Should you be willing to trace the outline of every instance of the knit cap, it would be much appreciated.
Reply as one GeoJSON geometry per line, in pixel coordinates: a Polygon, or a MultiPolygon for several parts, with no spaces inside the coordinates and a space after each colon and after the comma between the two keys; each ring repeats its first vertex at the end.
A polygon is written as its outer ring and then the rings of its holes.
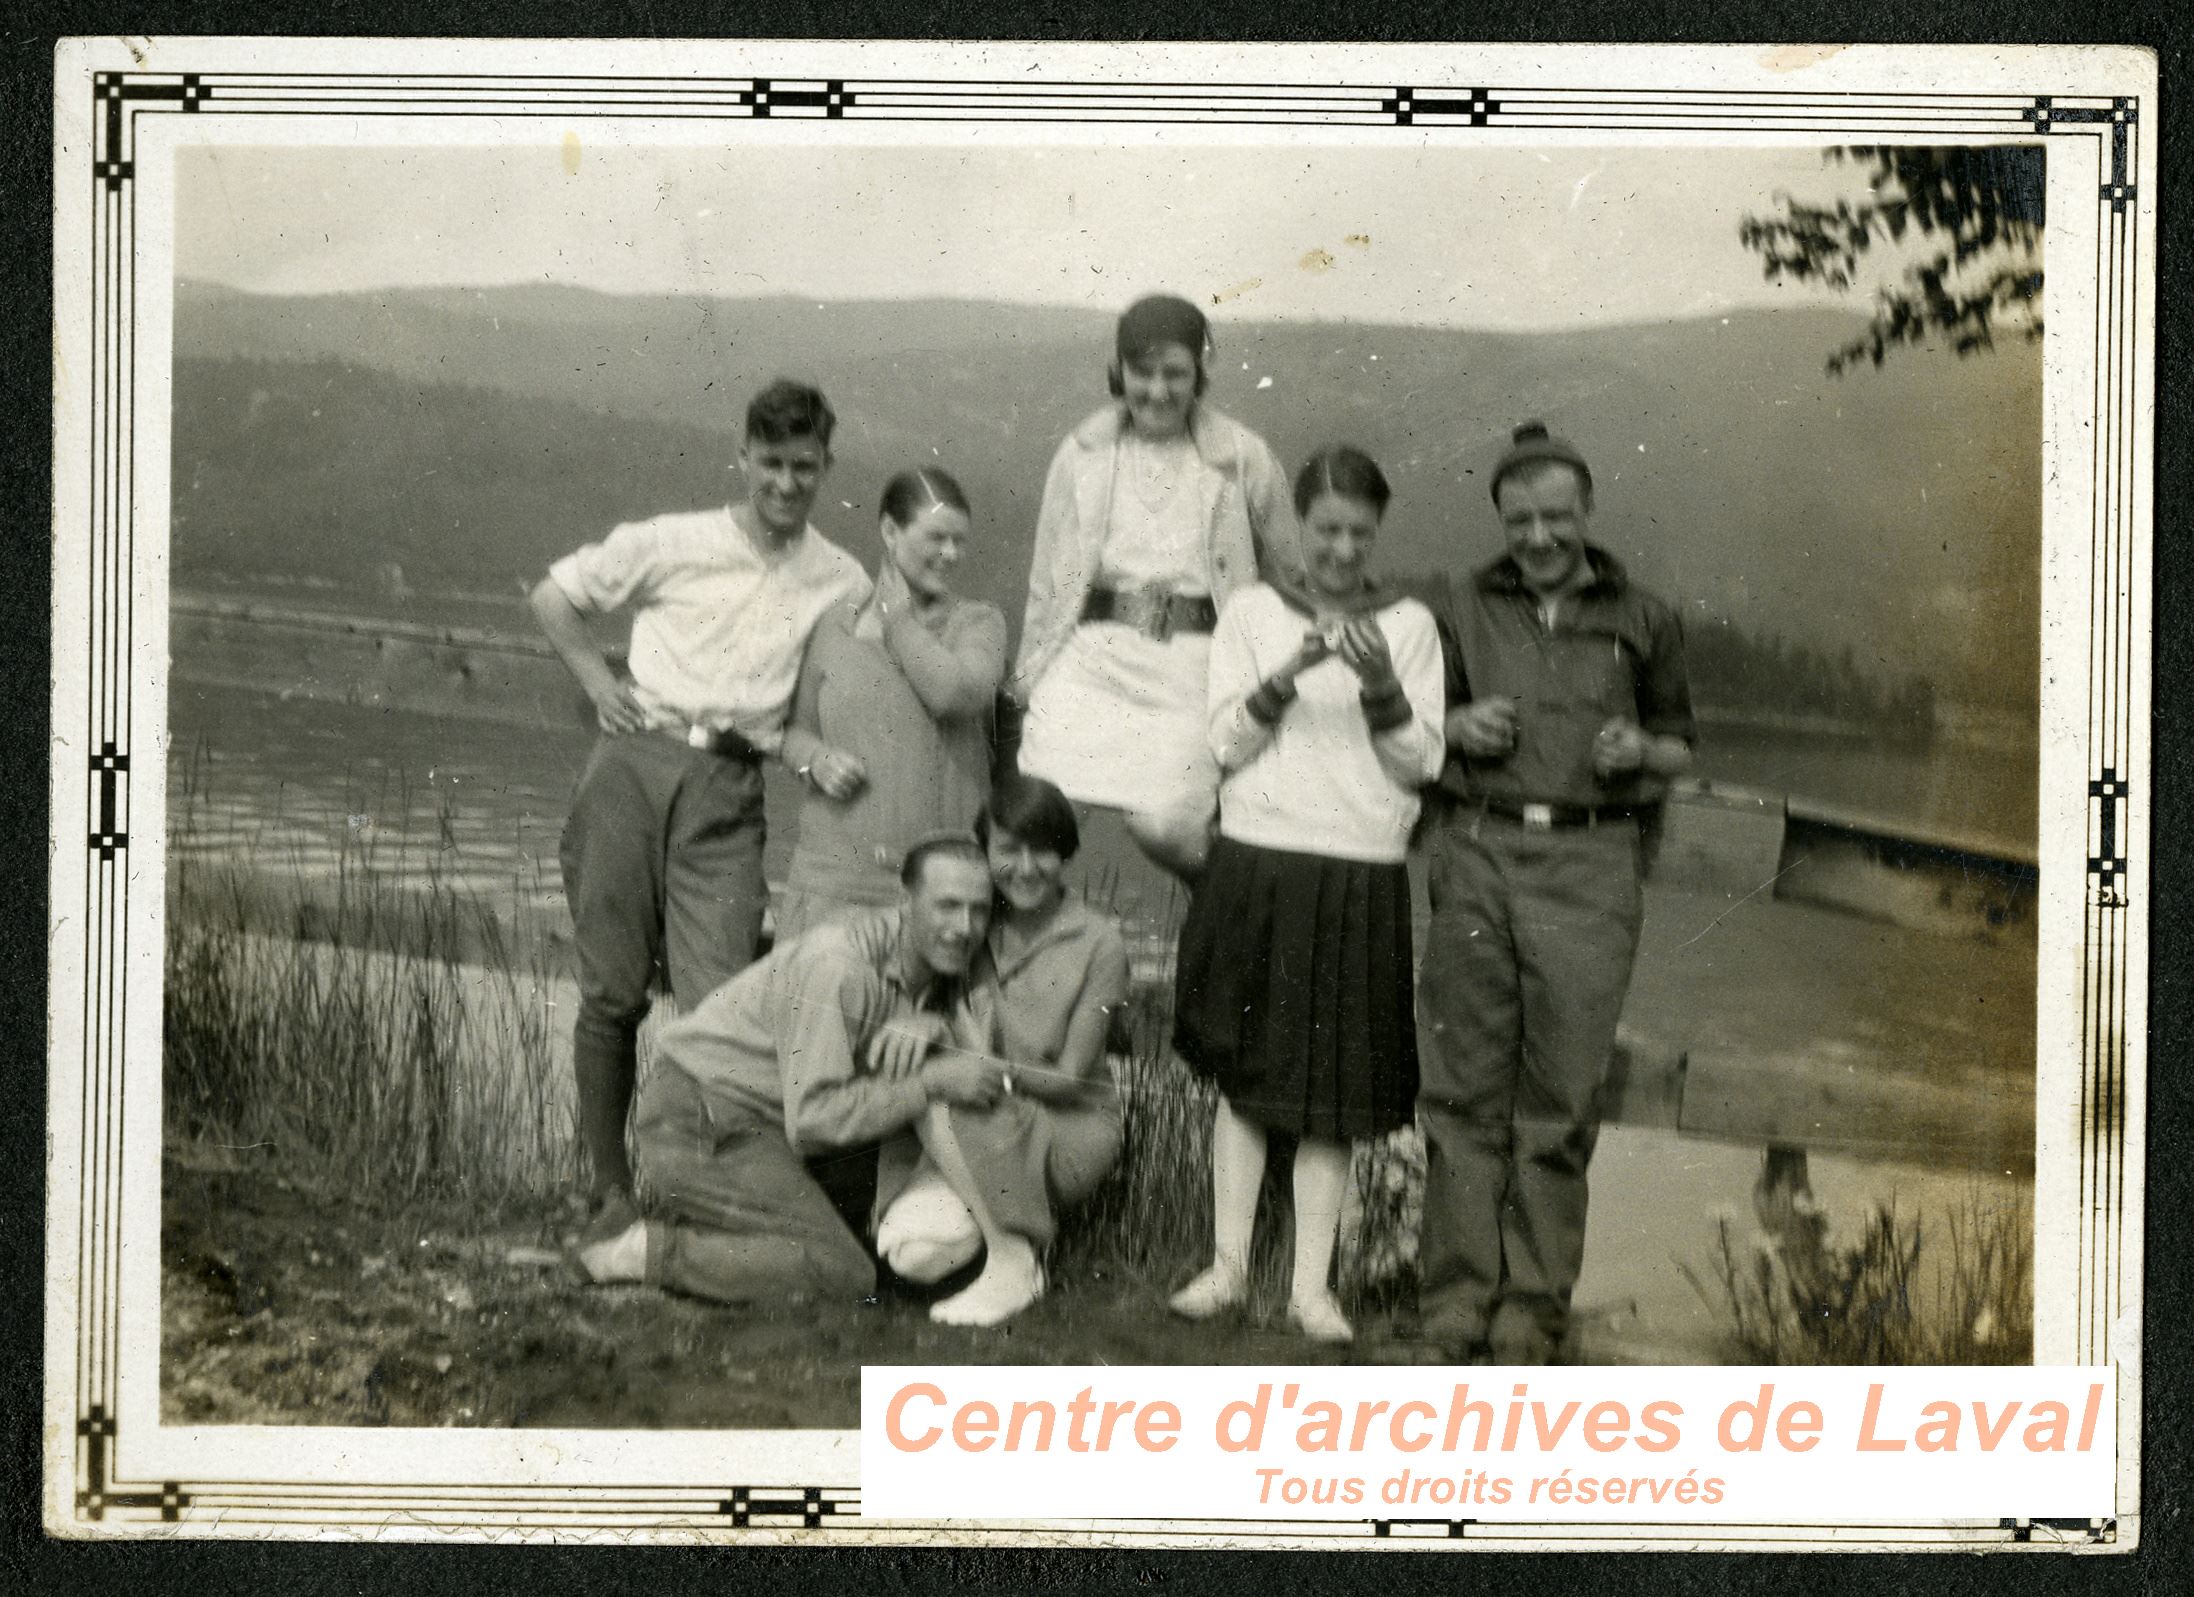
{"type": "Polygon", "coordinates": [[[1568,440],[1551,434],[1544,422],[1535,419],[1524,422],[1513,430],[1511,444],[1494,468],[1490,490],[1497,504],[1499,489],[1506,477],[1515,471],[1537,465],[1557,463],[1569,466],[1576,471],[1587,494],[1591,492],[1591,472],[1580,451],[1568,440]]]}

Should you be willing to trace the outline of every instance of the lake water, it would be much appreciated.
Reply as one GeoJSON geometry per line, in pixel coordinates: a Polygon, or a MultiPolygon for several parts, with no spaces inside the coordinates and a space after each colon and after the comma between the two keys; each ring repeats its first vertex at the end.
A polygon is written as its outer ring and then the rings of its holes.
{"type": "Polygon", "coordinates": [[[1925,748],[1885,747],[1852,738],[1787,733],[1709,724],[1702,727],[1697,774],[1709,779],[1759,788],[1909,826],[1924,833],[1944,833],[2031,857],[2038,838],[2039,751],[2035,743],[1996,746],[1946,737],[1925,748]]]}
{"type": "MultiPolygon", "coordinates": [[[[577,722],[528,727],[322,702],[180,681],[170,703],[169,813],[178,859],[254,859],[260,868],[330,871],[344,855],[402,880],[434,878],[494,897],[547,906],[560,900],[556,852],[560,827],[593,735],[577,722]]],[[[2036,767],[2033,753],[1944,742],[1927,751],[1872,747],[1857,741],[1708,726],[1701,743],[1700,776],[1785,793],[1934,831],[1946,830],[2031,852],[2036,836],[2036,767]]],[[[1110,821],[1093,823],[1080,865],[1086,887],[1135,918],[1157,924],[1168,915],[1170,894],[1110,821]]],[[[781,879],[796,834],[799,793],[791,775],[772,765],[768,773],[769,845],[764,864],[772,879],[781,879]]]]}
{"type": "MultiPolygon", "coordinates": [[[[331,875],[341,861],[401,884],[451,884],[554,931],[564,924],[556,845],[572,789],[592,739],[583,725],[523,728],[177,683],[171,707],[169,812],[174,865],[240,866],[281,877],[331,875]]],[[[1654,893],[1625,1025],[1636,1035],[1768,1061],[1802,1050],[1855,1071],[1915,1075],[1947,1091],[2033,1093],[2033,943],[1927,938],[1809,906],[1758,900],[1734,905],[1666,891],[1654,893]]],[[[1579,1314],[1629,1326],[1620,1339],[1670,1358],[1700,1358],[1719,1321],[1675,1265],[1706,1266],[1718,1213],[1745,1214],[1759,1149],[1626,1125],[1609,1127],[1599,1159],[1579,1314]]],[[[1718,735],[1710,728],[1701,774],[1970,835],[1988,833],[2032,849],[2032,763],[1961,748],[1937,760],[1774,734],[1718,735]],[[1974,794],[1994,795],[1984,812],[1969,802],[1974,794]]],[[[1875,1202],[1919,1200],[1936,1218],[1969,1192],[2023,1215],[2033,1188],[2024,1171],[1935,1170],[1910,1163],[1817,1159],[1818,1188],[1842,1227],[1860,1222],[1875,1202]]],[[[1085,891],[1132,922],[1141,959],[1160,959],[1179,902],[1166,880],[1142,862],[1114,819],[1095,819],[1077,867],[1085,891]]],[[[771,768],[766,870],[780,880],[795,836],[799,790],[787,773],[771,768]]]]}

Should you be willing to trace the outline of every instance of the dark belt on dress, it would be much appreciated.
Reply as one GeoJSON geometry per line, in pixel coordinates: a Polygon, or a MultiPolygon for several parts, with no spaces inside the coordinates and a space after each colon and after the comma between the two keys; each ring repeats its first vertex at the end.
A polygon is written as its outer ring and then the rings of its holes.
{"type": "Polygon", "coordinates": [[[1636,820],[1642,812],[1640,806],[1633,804],[1586,806],[1551,803],[1526,803],[1488,797],[1468,801],[1467,806],[1535,830],[1572,829],[1636,820]]]}
{"type": "Polygon", "coordinates": [[[654,729],[657,735],[676,741],[694,750],[749,764],[760,764],[764,757],[763,752],[741,734],[730,728],[712,728],[697,724],[684,727],[676,725],[654,729]]]}
{"type": "Polygon", "coordinates": [[[1163,642],[1176,633],[1210,634],[1217,621],[1217,607],[1209,596],[1177,594],[1166,588],[1122,589],[1094,585],[1088,593],[1080,617],[1085,622],[1113,622],[1134,627],[1153,640],[1163,642]]]}

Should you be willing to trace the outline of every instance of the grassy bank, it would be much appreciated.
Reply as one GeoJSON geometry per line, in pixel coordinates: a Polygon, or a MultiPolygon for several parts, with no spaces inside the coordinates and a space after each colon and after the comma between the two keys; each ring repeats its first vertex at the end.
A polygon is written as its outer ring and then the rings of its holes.
{"type": "Polygon", "coordinates": [[[2031,1363],[2033,1356],[2032,1226],[2030,1216],[1985,1204],[1976,1195],[1931,1221],[1887,1202],[1875,1204],[1849,1236],[1831,1236],[1826,1216],[1805,1206],[1776,1220],[1763,1213],[1763,1230],[1748,1241],[1727,1219],[1717,1222],[1714,1252],[1705,1271],[1685,1270],[1695,1289],[1725,1320],[1730,1363],[1820,1365],[1974,1365],[2031,1363]]]}
{"type": "MultiPolygon", "coordinates": [[[[329,1241],[318,1256],[354,1258],[384,1286],[419,1286],[417,1242],[431,1233],[452,1251],[435,1279],[487,1281],[539,1337],[561,1316],[591,1324],[599,1310],[540,1268],[580,1174],[571,1114],[567,948],[550,931],[430,872],[391,880],[358,845],[321,872],[284,874],[175,851],[169,880],[164,1074],[171,1169],[219,1168],[192,1190],[207,1200],[169,1248],[184,1270],[176,1303],[216,1282],[215,1325],[254,1297],[220,1284],[265,1272],[288,1232],[268,1221],[257,1267],[243,1268],[220,1240],[231,1202],[279,1211],[285,1191],[309,1194],[320,1235],[359,1229],[363,1242],[329,1241]],[[516,1254],[531,1257],[530,1274],[505,1268],[516,1254]]],[[[1963,1216],[1873,1216],[1852,1239],[1764,1226],[1772,1242],[1730,1225],[1694,1238],[1671,1220],[1671,1271],[1679,1244],[1695,1249],[1693,1279],[1725,1328],[1723,1355],[1747,1362],[1977,1362],[2026,1357],[2031,1317],[2031,1217],[1977,1208],[1963,1216]]],[[[1123,1159],[1091,1200],[1066,1218],[1050,1265],[1062,1319],[1104,1303],[1122,1348],[1143,1343],[1157,1362],[1294,1356],[1298,1343],[1259,1355],[1238,1327],[1156,1340],[1126,1330],[1137,1313],[1163,1320],[1162,1297],[1209,1256],[1211,1091],[1170,1056],[1170,991],[1156,960],[1146,961],[1115,1041],[1127,1108],[1123,1159]]],[[[1364,1326],[1413,1291],[1423,1176],[1422,1141],[1406,1132],[1358,1149],[1336,1273],[1343,1299],[1364,1326]]],[[[1276,1142],[1259,1219],[1251,1330],[1278,1313],[1289,1268],[1288,1163],[1276,1142]]],[[[398,1292],[384,1313],[346,1310],[349,1339],[366,1348],[391,1325],[435,1318],[398,1292]]],[[[917,1314],[856,1336],[871,1363],[915,1356],[917,1314]]],[[[197,1322],[171,1321],[171,1351],[184,1358],[208,1346],[197,1322]]],[[[1028,1344],[953,1346],[955,1358],[1023,1357],[1028,1344]]],[[[329,1264],[306,1305],[341,1302],[340,1269],[329,1264]]],[[[667,1309],[685,1329],[723,1321],[667,1309]]],[[[301,1332],[307,1341],[336,1335],[324,1322],[301,1332]]],[[[493,1341],[484,1321],[472,1345],[493,1341]]]]}
{"type": "Polygon", "coordinates": [[[546,946],[517,946],[507,924],[479,899],[440,883],[398,889],[345,861],[323,891],[300,880],[298,922],[313,922],[323,935],[303,938],[266,935],[263,877],[184,863],[171,886],[165,963],[163,1080],[169,1134],[272,1151],[283,1160],[382,1204],[463,1201],[491,1212],[564,1189],[576,1175],[567,1096],[553,1067],[557,972],[546,946]]]}
{"type": "MultiPolygon", "coordinates": [[[[442,884],[397,887],[345,859],[328,882],[293,884],[307,937],[269,935],[266,879],[200,863],[181,866],[169,900],[164,1075],[170,1136],[265,1152],[380,1207],[469,1205],[489,1217],[546,1206],[578,1184],[565,1007],[573,999],[560,948],[526,936],[478,898],[442,884]]],[[[1209,1256],[1209,1142],[1215,1094],[1170,1055],[1170,994],[1161,983],[1140,984],[1115,1041],[1126,1109],[1124,1157],[1093,1198],[1067,1218],[1052,1264],[1060,1285],[1103,1272],[1157,1279],[1188,1274],[1209,1256]]],[[[1340,1271],[1345,1292],[1368,1299],[1389,1293],[1414,1245],[1399,1232],[1402,1156],[1383,1143],[1358,1155],[1360,1193],[1340,1271]]],[[[1260,1229],[1258,1280],[1280,1295],[1288,1264],[1286,1164],[1275,1159],[1260,1229]]]]}

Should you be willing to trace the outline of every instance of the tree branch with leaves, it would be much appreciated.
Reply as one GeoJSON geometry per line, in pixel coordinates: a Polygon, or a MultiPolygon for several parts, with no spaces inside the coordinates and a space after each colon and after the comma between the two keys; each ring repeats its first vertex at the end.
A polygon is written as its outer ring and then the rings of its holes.
{"type": "Polygon", "coordinates": [[[1765,278],[1852,289],[1862,262],[1874,249],[1933,244],[1891,284],[1878,289],[1871,327],[1827,357],[1827,370],[1836,375],[1863,357],[1880,366],[1891,348],[1943,339],[1961,356],[1992,348],[1999,331],[2033,340],[2041,337],[2041,242],[2044,218],[2044,159],[2038,145],[1961,147],[1843,146],[1824,151],[1825,163],[1863,166],[1868,176],[1866,197],[1816,206],[1779,194],[1780,213],[1742,218],[1740,242],[1763,257],[1765,278]]]}

